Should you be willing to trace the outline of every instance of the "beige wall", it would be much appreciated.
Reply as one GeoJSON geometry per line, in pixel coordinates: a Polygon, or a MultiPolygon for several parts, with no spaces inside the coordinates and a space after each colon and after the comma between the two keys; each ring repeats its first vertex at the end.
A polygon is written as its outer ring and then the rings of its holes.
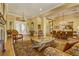
{"type": "Polygon", "coordinates": [[[57,25],[59,25],[60,22],[64,23],[63,22],[63,21],[68,22],[74,22],[73,25],[74,31],[77,30],[77,26],[79,26],[79,13],[72,13],[74,14],[65,15],[63,19],[63,16],[62,16],[55,18],[53,24],[54,22],[54,26],[57,25]]]}
{"type": "Polygon", "coordinates": [[[7,16],[7,29],[13,29],[14,27],[14,21],[16,20],[16,16],[13,15],[7,14],[6,18],[7,16]],[[12,22],[12,25],[10,25],[10,22],[12,22]]]}
{"type": "Polygon", "coordinates": [[[30,26],[28,27],[31,27],[31,22],[34,22],[34,26],[35,34],[36,36],[38,32],[38,25],[39,23],[42,27],[43,30],[43,22],[42,18],[38,16],[39,17],[32,18],[29,23],[30,23],[30,26]]]}
{"type": "MultiPolygon", "coordinates": [[[[32,18],[29,22],[29,23],[34,22],[34,29],[36,33],[35,35],[39,34],[38,33],[38,25],[39,23],[42,27],[42,29],[44,34],[48,34],[49,30],[49,26],[48,19],[46,17],[42,17],[38,16],[39,17],[32,18]]],[[[31,26],[32,25],[28,26],[31,27],[31,26]]]]}
{"type": "MultiPolygon", "coordinates": [[[[4,41],[5,45],[4,46],[6,50],[6,43],[7,39],[5,38],[7,38],[6,31],[6,23],[5,25],[1,25],[0,23],[0,27],[4,28],[5,33],[5,37],[4,41]]],[[[3,16],[6,21],[7,8],[7,4],[5,4],[5,12],[4,16],[3,16]]],[[[1,2],[0,5],[0,11],[3,15],[3,7],[1,2]]]]}
{"type": "MultiPolygon", "coordinates": [[[[15,22],[18,21],[22,21],[22,17],[11,14],[7,14],[7,30],[10,29],[15,29],[15,22]],[[11,27],[10,22],[12,22],[12,26],[11,27]]],[[[27,33],[25,33],[29,35],[29,31],[31,26],[30,23],[33,22],[29,19],[25,19],[24,23],[26,23],[27,27],[26,26],[27,33]]]]}

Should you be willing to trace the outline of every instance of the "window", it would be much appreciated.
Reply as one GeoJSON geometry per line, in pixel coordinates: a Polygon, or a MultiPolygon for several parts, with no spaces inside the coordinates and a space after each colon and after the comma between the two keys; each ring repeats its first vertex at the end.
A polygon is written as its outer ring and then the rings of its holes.
{"type": "Polygon", "coordinates": [[[15,29],[21,34],[26,34],[26,26],[25,22],[17,21],[15,23],[15,29]]]}

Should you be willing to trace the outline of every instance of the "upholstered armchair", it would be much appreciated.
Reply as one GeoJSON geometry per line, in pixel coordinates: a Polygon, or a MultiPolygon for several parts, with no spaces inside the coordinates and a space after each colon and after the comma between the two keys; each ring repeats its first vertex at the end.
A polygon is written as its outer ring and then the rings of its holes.
{"type": "Polygon", "coordinates": [[[74,56],[79,56],[79,43],[76,43],[75,45],[66,51],[65,52],[74,56]]]}
{"type": "Polygon", "coordinates": [[[8,38],[11,37],[12,31],[11,30],[7,30],[7,36],[8,38]]]}
{"type": "Polygon", "coordinates": [[[63,52],[64,52],[69,49],[73,47],[75,44],[79,43],[79,40],[75,41],[73,41],[70,43],[71,42],[66,43],[65,48],[64,46],[63,52]]]}
{"type": "Polygon", "coordinates": [[[68,54],[57,49],[52,47],[48,47],[43,51],[45,52],[43,52],[45,56],[70,56],[70,54],[68,54]]]}
{"type": "Polygon", "coordinates": [[[18,31],[16,30],[12,30],[12,35],[11,33],[13,40],[14,41],[16,42],[18,39],[22,39],[22,43],[23,41],[23,35],[18,33],[18,31]]]}

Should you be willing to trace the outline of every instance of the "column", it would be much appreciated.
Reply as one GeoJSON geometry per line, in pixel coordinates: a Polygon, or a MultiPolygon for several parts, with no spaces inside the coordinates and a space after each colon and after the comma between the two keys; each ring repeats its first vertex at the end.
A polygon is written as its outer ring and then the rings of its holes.
{"type": "Polygon", "coordinates": [[[47,31],[46,27],[47,21],[46,22],[46,17],[43,17],[43,27],[44,39],[46,36],[46,31],[47,33],[46,29],[47,31]]]}

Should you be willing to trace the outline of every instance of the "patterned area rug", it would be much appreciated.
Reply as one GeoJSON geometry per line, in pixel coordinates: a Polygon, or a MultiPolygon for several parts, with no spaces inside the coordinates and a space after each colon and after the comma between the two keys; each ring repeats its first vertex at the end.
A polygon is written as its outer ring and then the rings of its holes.
{"type": "Polygon", "coordinates": [[[33,48],[32,49],[32,45],[31,41],[24,41],[23,43],[20,41],[18,41],[18,42],[14,44],[14,49],[16,57],[17,56],[43,56],[43,52],[41,50],[40,52],[37,50],[33,48]]]}

